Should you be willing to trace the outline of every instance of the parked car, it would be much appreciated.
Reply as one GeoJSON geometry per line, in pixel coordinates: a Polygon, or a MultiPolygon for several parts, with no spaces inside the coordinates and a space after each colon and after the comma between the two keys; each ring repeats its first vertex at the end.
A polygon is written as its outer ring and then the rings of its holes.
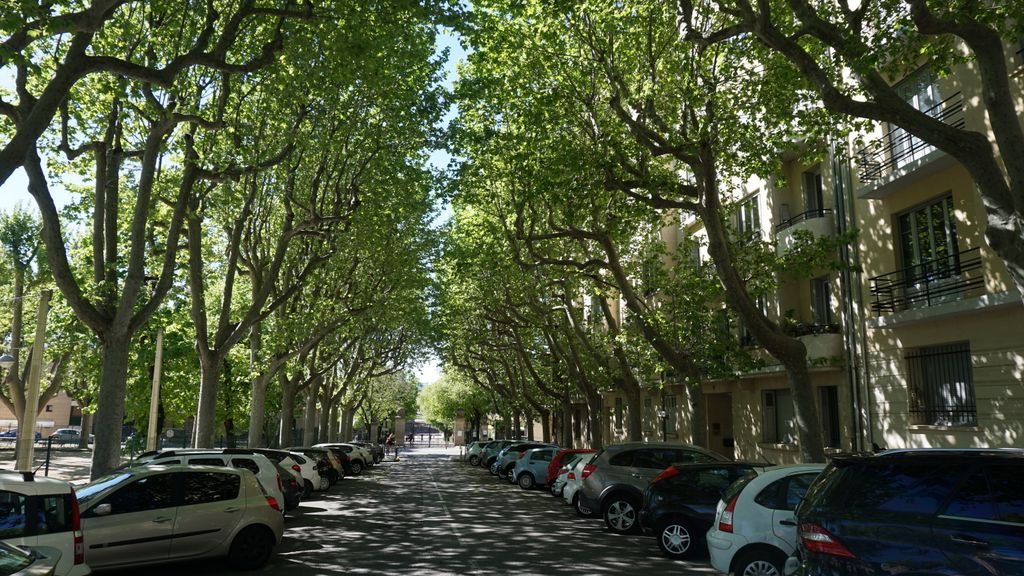
{"type": "Polygon", "coordinates": [[[318,472],[327,479],[327,486],[322,488],[325,490],[344,477],[345,473],[341,460],[332,450],[324,448],[296,447],[290,447],[288,450],[301,454],[315,461],[318,472]]]}
{"type": "MultiPolygon", "coordinates": [[[[10,429],[0,433],[0,439],[5,439],[12,440],[17,438],[18,429],[10,429]]],[[[35,431],[34,436],[35,441],[41,441],[42,437],[41,433],[39,431],[35,431]]]]}
{"type": "Polygon", "coordinates": [[[725,457],[694,445],[632,442],[609,445],[599,452],[583,470],[583,478],[577,501],[577,512],[585,516],[584,511],[599,511],[611,532],[628,533],[636,528],[637,513],[647,484],[669,466],[682,463],[707,463],[728,461],[725,457]]]}
{"type": "Polygon", "coordinates": [[[500,451],[514,442],[510,440],[497,440],[488,444],[486,448],[482,450],[479,465],[489,469],[495,461],[500,451]]]}
{"type": "Polygon", "coordinates": [[[518,484],[521,488],[527,490],[539,486],[545,486],[547,482],[547,474],[548,466],[558,451],[558,447],[544,447],[530,449],[522,452],[520,457],[515,460],[511,473],[511,481],[518,484]]]}
{"type": "Polygon", "coordinates": [[[511,475],[511,471],[514,466],[517,459],[526,451],[533,448],[541,448],[556,447],[550,444],[534,442],[520,442],[511,444],[502,450],[492,466],[492,473],[497,475],[499,479],[509,480],[511,475]]]}
{"type": "Polygon", "coordinates": [[[277,466],[266,457],[246,449],[171,449],[160,451],[154,451],[141,454],[136,461],[136,465],[162,465],[183,464],[205,466],[222,466],[247,469],[254,473],[265,491],[280,504],[282,515],[285,510],[284,481],[277,466]]]}
{"type": "MultiPolygon", "coordinates": [[[[695,551],[705,549],[704,538],[714,519],[717,504],[724,490],[739,479],[756,474],[756,466],[764,469],[764,465],[739,462],[715,462],[711,463],[671,465],[652,480],[644,491],[642,505],[637,518],[644,534],[654,535],[661,552],[672,559],[684,559],[693,555],[695,551]]],[[[613,517],[610,522],[627,522],[626,516],[613,517]]]]}
{"type": "Polygon", "coordinates": [[[263,448],[251,448],[252,452],[262,454],[290,471],[302,488],[302,498],[307,498],[316,490],[326,490],[329,486],[327,479],[318,472],[315,462],[297,452],[263,448]]]}
{"type": "Polygon", "coordinates": [[[41,546],[58,550],[60,554],[55,557],[55,573],[59,576],[84,576],[91,573],[90,567],[85,563],[82,548],[83,537],[76,494],[69,482],[43,477],[37,477],[31,472],[0,471],[0,538],[5,543],[20,546],[41,546]]]}
{"type": "Polygon", "coordinates": [[[549,464],[546,474],[545,485],[550,485],[555,479],[562,467],[564,462],[569,458],[577,454],[590,453],[595,453],[596,451],[592,449],[562,449],[557,452],[552,460],[549,464]]]}
{"type": "Polygon", "coordinates": [[[794,552],[797,542],[797,530],[793,512],[811,484],[824,468],[825,464],[805,464],[770,468],[755,476],[749,476],[736,482],[727,488],[718,503],[711,529],[705,534],[712,567],[719,571],[744,576],[783,576],[786,559],[794,552]]]}
{"type": "Polygon", "coordinates": [[[796,512],[799,534],[800,575],[815,576],[838,574],[878,575],[885,574],[927,574],[996,575],[1024,574],[1024,492],[1020,479],[1024,476],[1024,449],[916,449],[887,451],[875,456],[836,456],[808,490],[796,512]]]}
{"type": "Polygon", "coordinates": [[[583,471],[586,467],[596,455],[597,454],[585,454],[578,460],[573,465],[566,477],[566,482],[562,491],[562,495],[565,503],[571,505],[579,515],[586,517],[592,515],[591,511],[579,504],[579,489],[582,484],[583,476],[583,471]]]}
{"type": "Polygon", "coordinates": [[[61,550],[48,547],[20,547],[0,542],[0,576],[55,576],[59,562],[63,555],[61,550]]]}
{"type": "Polygon", "coordinates": [[[349,443],[351,444],[360,447],[368,451],[372,457],[372,462],[374,465],[383,461],[385,454],[383,446],[377,443],[357,441],[354,441],[349,443]]]}
{"type": "Polygon", "coordinates": [[[286,468],[282,463],[271,461],[272,465],[277,468],[284,500],[284,510],[287,512],[294,510],[300,505],[302,496],[304,489],[303,485],[296,477],[293,470],[286,468]]]}
{"type": "Polygon", "coordinates": [[[475,466],[479,465],[482,452],[492,442],[484,441],[474,441],[467,447],[466,460],[470,465],[475,466]]]}
{"type": "Polygon", "coordinates": [[[562,459],[562,465],[557,476],[549,485],[549,490],[554,497],[561,497],[568,480],[568,476],[577,462],[583,458],[588,453],[574,453],[568,455],[562,459]]]}
{"type": "MultiPolygon", "coordinates": [[[[53,443],[60,444],[78,444],[81,437],[81,433],[79,430],[70,428],[62,428],[54,431],[49,437],[53,443]]],[[[94,436],[90,434],[89,441],[91,444],[94,440],[94,436]]]]}
{"type": "Polygon", "coordinates": [[[360,447],[345,443],[320,443],[313,447],[323,447],[335,449],[347,455],[349,459],[349,465],[346,469],[346,473],[356,476],[360,475],[369,466],[368,462],[372,461],[372,456],[364,449],[360,447]]]}
{"type": "Polygon", "coordinates": [[[283,519],[280,501],[266,493],[254,474],[247,469],[208,466],[152,465],[124,469],[91,482],[79,490],[86,560],[94,569],[159,564],[177,560],[225,556],[234,567],[245,569],[256,569],[266,564],[283,534],[283,519]]]}

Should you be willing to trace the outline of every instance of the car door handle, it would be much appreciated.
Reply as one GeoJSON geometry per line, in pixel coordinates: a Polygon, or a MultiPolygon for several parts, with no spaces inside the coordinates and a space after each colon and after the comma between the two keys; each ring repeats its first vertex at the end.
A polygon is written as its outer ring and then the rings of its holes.
{"type": "Polygon", "coordinates": [[[641,474],[635,473],[630,473],[631,477],[636,478],[641,478],[642,476],[641,474]]]}
{"type": "Polygon", "coordinates": [[[779,524],[785,526],[796,527],[797,525],[796,521],[792,519],[784,519],[779,521],[779,524]]]}
{"type": "Polygon", "coordinates": [[[981,548],[985,548],[990,546],[989,542],[974,539],[970,537],[958,534],[953,534],[949,537],[953,542],[981,548]]]}
{"type": "Polygon", "coordinates": [[[224,512],[228,513],[232,513],[237,512],[241,510],[239,507],[237,507],[231,506],[233,507],[228,507],[224,509],[224,512]]]}
{"type": "Polygon", "coordinates": [[[173,519],[170,517],[158,516],[152,520],[152,522],[157,523],[165,523],[170,521],[173,519]]]}

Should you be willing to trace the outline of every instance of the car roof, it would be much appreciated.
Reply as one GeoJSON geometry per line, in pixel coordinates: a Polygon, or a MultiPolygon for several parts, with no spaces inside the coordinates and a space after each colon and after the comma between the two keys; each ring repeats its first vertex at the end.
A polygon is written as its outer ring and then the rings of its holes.
{"type": "Polygon", "coordinates": [[[910,449],[897,449],[887,450],[877,454],[854,453],[840,454],[833,456],[832,463],[839,467],[857,463],[874,464],[883,464],[897,462],[910,459],[919,461],[936,459],[946,463],[960,461],[967,463],[983,460],[998,460],[1017,461],[1024,457],[1024,449],[1012,448],[912,448],[910,449]]]}
{"type": "Polygon", "coordinates": [[[54,494],[62,494],[70,492],[71,486],[69,482],[47,477],[40,477],[29,471],[0,470],[0,489],[27,495],[54,494]]]}

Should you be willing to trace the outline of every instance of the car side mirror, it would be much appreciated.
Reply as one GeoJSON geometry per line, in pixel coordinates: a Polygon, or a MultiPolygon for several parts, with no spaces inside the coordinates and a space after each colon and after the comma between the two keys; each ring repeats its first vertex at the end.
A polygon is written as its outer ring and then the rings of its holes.
{"type": "Polygon", "coordinates": [[[112,510],[111,504],[107,503],[103,503],[96,506],[92,511],[95,516],[105,516],[111,514],[112,510]]]}

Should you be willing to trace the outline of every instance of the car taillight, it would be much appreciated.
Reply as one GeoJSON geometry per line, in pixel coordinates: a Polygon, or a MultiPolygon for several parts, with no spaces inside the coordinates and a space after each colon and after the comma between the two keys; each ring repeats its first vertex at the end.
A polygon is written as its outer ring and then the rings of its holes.
{"type": "Polygon", "coordinates": [[[590,475],[596,470],[596,465],[592,464],[586,464],[582,470],[582,479],[586,479],[590,475]]]}
{"type": "Polygon", "coordinates": [[[846,548],[843,544],[820,525],[812,523],[802,523],[800,526],[800,536],[802,543],[807,550],[811,552],[843,557],[855,558],[855,555],[846,548]]]}
{"type": "Polygon", "coordinates": [[[670,466],[660,473],[660,474],[650,481],[651,484],[659,482],[670,478],[674,476],[679,474],[679,470],[675,466],[670,466]]]}
{"type": "Polygon", "coordinates": [[[270,496],[266,496],[266,500],[269,506],[278,512],[282,511],[278,502],[274,497],[270,496]]]}
{"type": "Polygon", "coordinates": [[[721,532],[733,533],[733,521],[735,508],[739,494],[737,494],[731,499],[726,507],[723,511],[720,517],[718,528],[721,532]]]}
{"type": "Polygon", "coordinates": [[[72,528],[73,534],[74,558],[73,565],[79,565],[84,563],[84,542],[83,533],[81,527],[81,521],[80,510],[76,494],[72,488],[70,497],[71,499],[72,528]]]}
{"type": "Polygon", "coordinates": [[[575,480],[576,478],[574,472],[569,472],[567,476],[567,480],[575,480]]]}
{"type": "Polygon", "coordinates": [[[301,474],[301,467],[297,464],[296,464],[291,467],[292,469],[293,470],[298,473],[301,474]]]}

